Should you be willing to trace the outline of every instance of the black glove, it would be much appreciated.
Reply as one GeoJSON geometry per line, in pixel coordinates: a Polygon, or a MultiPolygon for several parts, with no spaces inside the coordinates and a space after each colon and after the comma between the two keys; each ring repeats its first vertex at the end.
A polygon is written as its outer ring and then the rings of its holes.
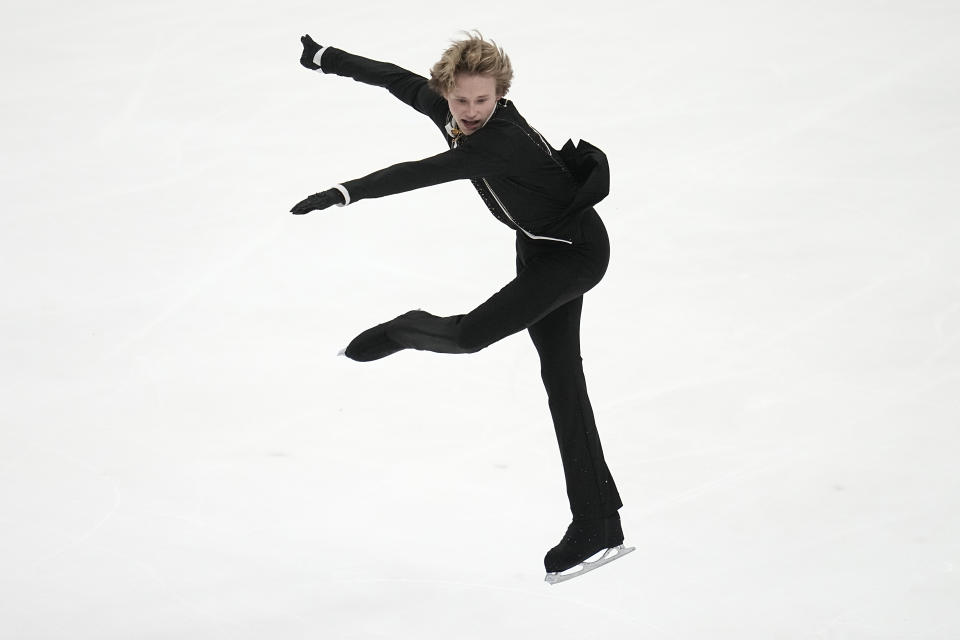
{"type": "Polygon", "coordinates": [[[312,195],[295,205],[290,211],[296,215],[302,215],[314,210],[322,210],[334,205],[345,204],[345,200],[342,193],[337,188],[333,188],[312,195]]]}
{"type": "Polygon", "coordinates": [[[314,62],[314,58],[317,52],[320,50],[321,46],[317,43],[307,34],[301,37],[301,42],[303,46],[303,52],[300,59],[300,63],[305,67],[312,70],[320,69],[320,66],[314,62]]]}

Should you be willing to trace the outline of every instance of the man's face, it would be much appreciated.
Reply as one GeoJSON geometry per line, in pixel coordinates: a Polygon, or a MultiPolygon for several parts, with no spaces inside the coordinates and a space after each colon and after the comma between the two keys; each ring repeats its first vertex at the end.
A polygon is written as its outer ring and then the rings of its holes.
{"type": "Polygon", "coordinates": [[[484,75],[477,75],[457,74],[455,87],[446,96],[450,110],[460,129],[465,135],[469,135],[477,131],[487,120],[495,108],[498,99],[502,97],[496,94],[496,83],[493,77],[484,75]]]}

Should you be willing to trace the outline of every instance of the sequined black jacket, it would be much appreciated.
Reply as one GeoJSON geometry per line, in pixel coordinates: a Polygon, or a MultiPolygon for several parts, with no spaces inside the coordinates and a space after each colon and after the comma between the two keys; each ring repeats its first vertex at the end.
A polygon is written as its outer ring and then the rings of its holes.
{"type": "Polygon", "coordinates": [[[425,159],[400,163],[339,185],[349,196],[348,203],[394,194],[458,179],[470,179],[489,209],[498,220],[532,239],[570,243],[578,242],[579,214],[604,198],[609,190],[609,173],[606,158],[602,151],[583,141],[575,148],[571,140],[558,152],[518,112],[512,101],[501,98],[486,125],[469,136],[460,134],[445,98],[430,89],[425,78],[393,64],[371,60],[327,46],[319,56],[322,73],[350,77],[359,82],[386,88],[396,97],[431,119],[440,130],[449,146],[449,150],[425,159]]]}

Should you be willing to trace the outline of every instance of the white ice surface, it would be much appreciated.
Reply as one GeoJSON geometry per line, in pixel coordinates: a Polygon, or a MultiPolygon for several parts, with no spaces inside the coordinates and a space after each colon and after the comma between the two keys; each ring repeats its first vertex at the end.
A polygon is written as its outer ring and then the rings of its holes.
{"type": "Polygon", "coordinates": [[[55,639],[548,638],[953,640],[960,637],[960,471],[960,4],[918,1],[478,3],[422,2],[64,1],[6,3],[0,13],[0,260],[0,639],[55,639]],[[447,315],[467,311],[506,282],[512,272],[512,234],[490,216],[467,182],[459,182],[301,217],[287,213],[303,196],[391,164],[444,150],[434,126],[381,90],[301,68],[299,35],[425,73],[452,36],[474,26],[506,47],[518,72],[510,98],[554,146],[581,136],[608,151],[613,193],[599,208],[612,236],[613,258],[606,280],[587,296],[583,325],[584,361],[606,453],[626,504],[622,514],[631,556],[564,586],[545,586],[541,558],[568,524],[560,465],[533,348],[521,334],[468,358],[407,352],[366,366],[335,355],[361,329],[415,307],[447,315]]]}

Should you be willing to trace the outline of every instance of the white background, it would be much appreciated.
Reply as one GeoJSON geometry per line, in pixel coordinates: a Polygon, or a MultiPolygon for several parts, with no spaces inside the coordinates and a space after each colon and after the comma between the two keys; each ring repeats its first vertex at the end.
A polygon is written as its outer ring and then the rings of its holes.
{"type": "Polygon", "coordinates": [[[0,121],[0,637],[94,639],[424,638],[949,639],[960,637],[960,476],[957,471],[960,413],[960,83],[960,8],[955,2],[873,1],[483,2],[60,2],[6,4],[0,15],[3,73],[0,121]],[[522,333],[469,357],[408,352],[365,366],[334,355],[359,331],[415,307],[443,315],[466,312],[511,278],[514,236],[489,215],[467,181],[294,218],[288,208],[311,193],[397,162],[437,154],[445,147],[434,125],[381,90],[301,68],[299,35],[425,74],[458,30],[477,27],[508,50],[517,71],[510,98],[556,148],[569,137],[587,139],[609,153],[612,195],[598,207],[612,236],[612,263],[606,279],[587,296],[582,327],[585,366],[607,458],[622,493],[624,530],[636,553],[578,580],[553,587],[543,584],[542,557],[569,523],[560,465],[534,350],[522,333]]]}

